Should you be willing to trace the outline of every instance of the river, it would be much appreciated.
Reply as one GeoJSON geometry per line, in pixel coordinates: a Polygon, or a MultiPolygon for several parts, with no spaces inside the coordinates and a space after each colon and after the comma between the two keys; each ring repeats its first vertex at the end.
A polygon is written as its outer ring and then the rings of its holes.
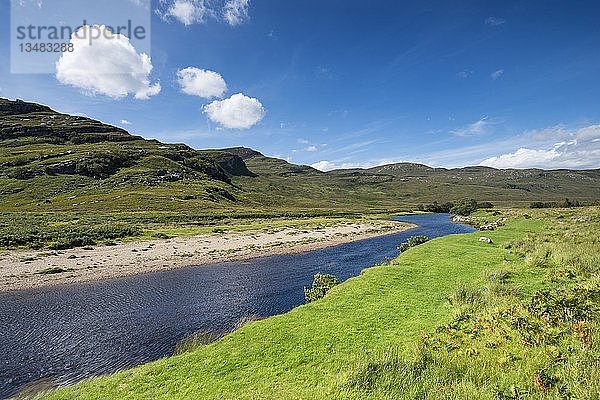
{"type": "Polygon", "coordinates": [[[170,355],[179,341],[197,331],[220,333],[228,331],[242,318],[250,316],[266,317],[286,312],[304,302],[303,286],[310,286],[315,273],[332,273],[342,280],[358,275],[363,269],[396,257],[398,253],[397,246],[412,235],[424,235],[431,238],[474,231],[472,227],[452,223],[448,214],[423,214],[398,217],[394,219],[415,223],[418,227],[401,233],[367,239],[300,254],[264,257],[242,262],[230,262],[184,268],[100,281],[42,288],[0,294],[0,398],[6,398],[25,388],[32,390],[73,383],[89,377],[115,372],[170,355]]]}

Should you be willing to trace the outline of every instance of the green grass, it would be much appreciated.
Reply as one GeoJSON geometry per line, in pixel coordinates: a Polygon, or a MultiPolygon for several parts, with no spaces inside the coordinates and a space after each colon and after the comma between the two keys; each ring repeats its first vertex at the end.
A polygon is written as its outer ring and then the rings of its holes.
{"type": "Polygon", "coordinates": [[[215,343],[200,346],[194,351],[148,364],[110,376],[97,379],[52,394],[49,398],[213,398],[217,399],[410,398],[558,398],[568,392],[576,398],[597,398],[600,394],[597,384],[581,384],[578,375],[599,381],[600,353],[596,344],[586,347],[585,340],[597,337],[597,317],[594,313],[585,321],[564,320],[555,324],[528,310],[532,295],[543,289],[561,296],[560,288],[586,286],[593,297],[599,281],[599,248],[595,233],[600,226],[600,208],[527,212],[534,217],[527,220],[514,211],[505,227],[484,234],[495,240],[493,245],[478,242],[481,233],[451,236],[433,240],[407,251],[391,263],[366,270],[359,276],[331,289],[324,299],[299,307],[286,314],[251,323],[215,343]],[[573,270],[574,278],[563,273],[565,268],[573,270]]]}

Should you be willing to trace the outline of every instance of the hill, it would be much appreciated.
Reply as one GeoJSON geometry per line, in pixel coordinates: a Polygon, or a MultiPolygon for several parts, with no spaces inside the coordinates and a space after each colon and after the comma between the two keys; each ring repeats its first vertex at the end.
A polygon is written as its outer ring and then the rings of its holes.
{"type": "Polygon", "coordinates": [[[55,242],[77,244],[155,232],[166,225],[171,230],[191,232],[197,227],[217,223],[235,225],[232,221],[240,219],[351,215],[369,213],[390,213],[413,210],[420,204],[436,201],[442,203],[468,197],[501,205],[527,206],[534,201],[561,201],[567,198],[587,203],[600,201],[600,170],[578,171],[504,170],[482,167],[447,169],[407,163],[387,165],[369,169],[338,170],[325,173],[308,166],[298,165],[243,147],[207,150],[196,150],[184,144],[167,144],[130,134],[123,129],[88,118],[60,113],[40,104],[0,99],[0,247],[55,242]]]}
{"type": "Polygon", "coordinates": [[[484,167],[471,167],[456,169],[433,168],[418,164],[405,163],[386,165],[369,169],[338,170],[324,173],[308,166],[296,165],[277,158],[267,157],[257,151],[241,147],[216,150],[195,150],[184,144],[167,144],[133,135],[122,129],[88,118],[62,114],[38,104],[0,99],[0,174],[2,209],[6,211],[78,211],[85,210],[124,211],[179,211],[204,209],[249,210],[270,211],[274,210],[333,209],[341,210],[390,209],[409,207],[436,200],[442,202],[467,197],[504,204],[524,204],[534,201],[562,200],[566,197],[588,202],[600,199],[600,171],[538,170],[500,170],[484,167]]]}
{"type": "Polygon", "coordinates": [[[170,209],[164,200],[173,198],[197,200],[205,205],[224,202],[235,202],[235,189],[231,184],[232,176],[254,176],[246,167],[242,159],[235,154],[219,151],[197,151],[184,144],[166,144],[132,135],[122,129],[87,118],[58,113],[47,107],[29,103],[0,99],[0,180],[1,186],[0,197],[4,210],[37,211],[74,210],[73,203],[78,203],[77,210],[88,204],[111,203],[100,206],[88,206],[83,208],[121,211],[154,209],[159,210],[170,209]],[[149,196],[158,202],[147,202],[149,196]],[[74,199],[86,198],[84,203],[74,199]]]}

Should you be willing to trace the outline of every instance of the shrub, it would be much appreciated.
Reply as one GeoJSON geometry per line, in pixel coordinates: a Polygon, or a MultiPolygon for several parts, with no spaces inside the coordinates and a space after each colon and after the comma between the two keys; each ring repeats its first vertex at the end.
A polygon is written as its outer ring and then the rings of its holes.
{"type": "Polygon", "coordinates": [[[335,275],[329,274],[324,274],[318,273],[314,276],[314,280],[310,289],[304,287],[305,298],[307,303],[323,298],[328,291],[333,287],[339,284],[340,282],[335,275]]]}
{"type": "Polygon", "coordinates": [[[530,208],[549,208],[552,206],[551,203],[546,203],[538,201],[534,202],[533,201],[530,205],[530,208]]]}
{"type": "Polygon", "coordinates": [[[429,238],[425,236],[411,236],[407,241],[402,243],[399,247],[400,252],[403,252],[411,248],[429,241],[429,238]]]}
{"type": "Polygon", "coordinates": [[[600,290],[596,289],[588,289],[579,287],[569,288],[559,288],[548,290],[540,290],[533,295],[527,307],[532,314],[542,320],[555,325],[561,322],[576,322],[589,320],[598,314],[598,302],[600,299],[600,290]]]}
{"type": "Polygon", "coordinates": [[[477,201],[473,199],[463,199],[454,205],[450,211],[453,214],[458,215],[467,216],[471,214],[476,211],[479,207],[477,201]]]}
{"type": "Polygon", "coordinates": [[[433,203],[425,205],[423,204],[418,206],[417,209],[420,211],[422,211],[434,213],[449,213],[452,208],[454,204],[450,202],[445,203],[441,203],[441,204],[436,201],[433,202],[433,203]]]}
{"type": "Polygon", "coordinates": [[[571,200],[567,198],[561,202],[546,202],[536,201],[531,203],[529,208],[565,208],[580,207],[583,205],[577,200],[571,200]]]}

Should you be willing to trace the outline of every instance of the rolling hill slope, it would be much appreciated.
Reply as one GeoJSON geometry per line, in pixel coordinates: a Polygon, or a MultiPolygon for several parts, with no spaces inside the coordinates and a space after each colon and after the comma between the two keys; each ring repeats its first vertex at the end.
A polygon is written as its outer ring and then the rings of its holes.
{"type": "Polygon", "coordinates": [[[418,164],[402,163],[367,169],[338,170],[325,173],[307,166],[295,165],[280,159],[265,156],[257,151],[241,147],[218,150],[195,150],[184,144],[167,144],[131,135],[122,129],[87,118],[62,114],[38,104],[0,99],[0,210],[17,212],[140,212],[276,212],[309,210],[374,211],[405,209],[436,200],[442,202],[468,197],[504,205],[526,205],[533,201],[558,201],[567,197],[585,202],[594,202],[600,200],[600,170],[577,171],[563,170],[500,170],[484,167],[471,167],[456,169],[433,168],[418,164]]]}

